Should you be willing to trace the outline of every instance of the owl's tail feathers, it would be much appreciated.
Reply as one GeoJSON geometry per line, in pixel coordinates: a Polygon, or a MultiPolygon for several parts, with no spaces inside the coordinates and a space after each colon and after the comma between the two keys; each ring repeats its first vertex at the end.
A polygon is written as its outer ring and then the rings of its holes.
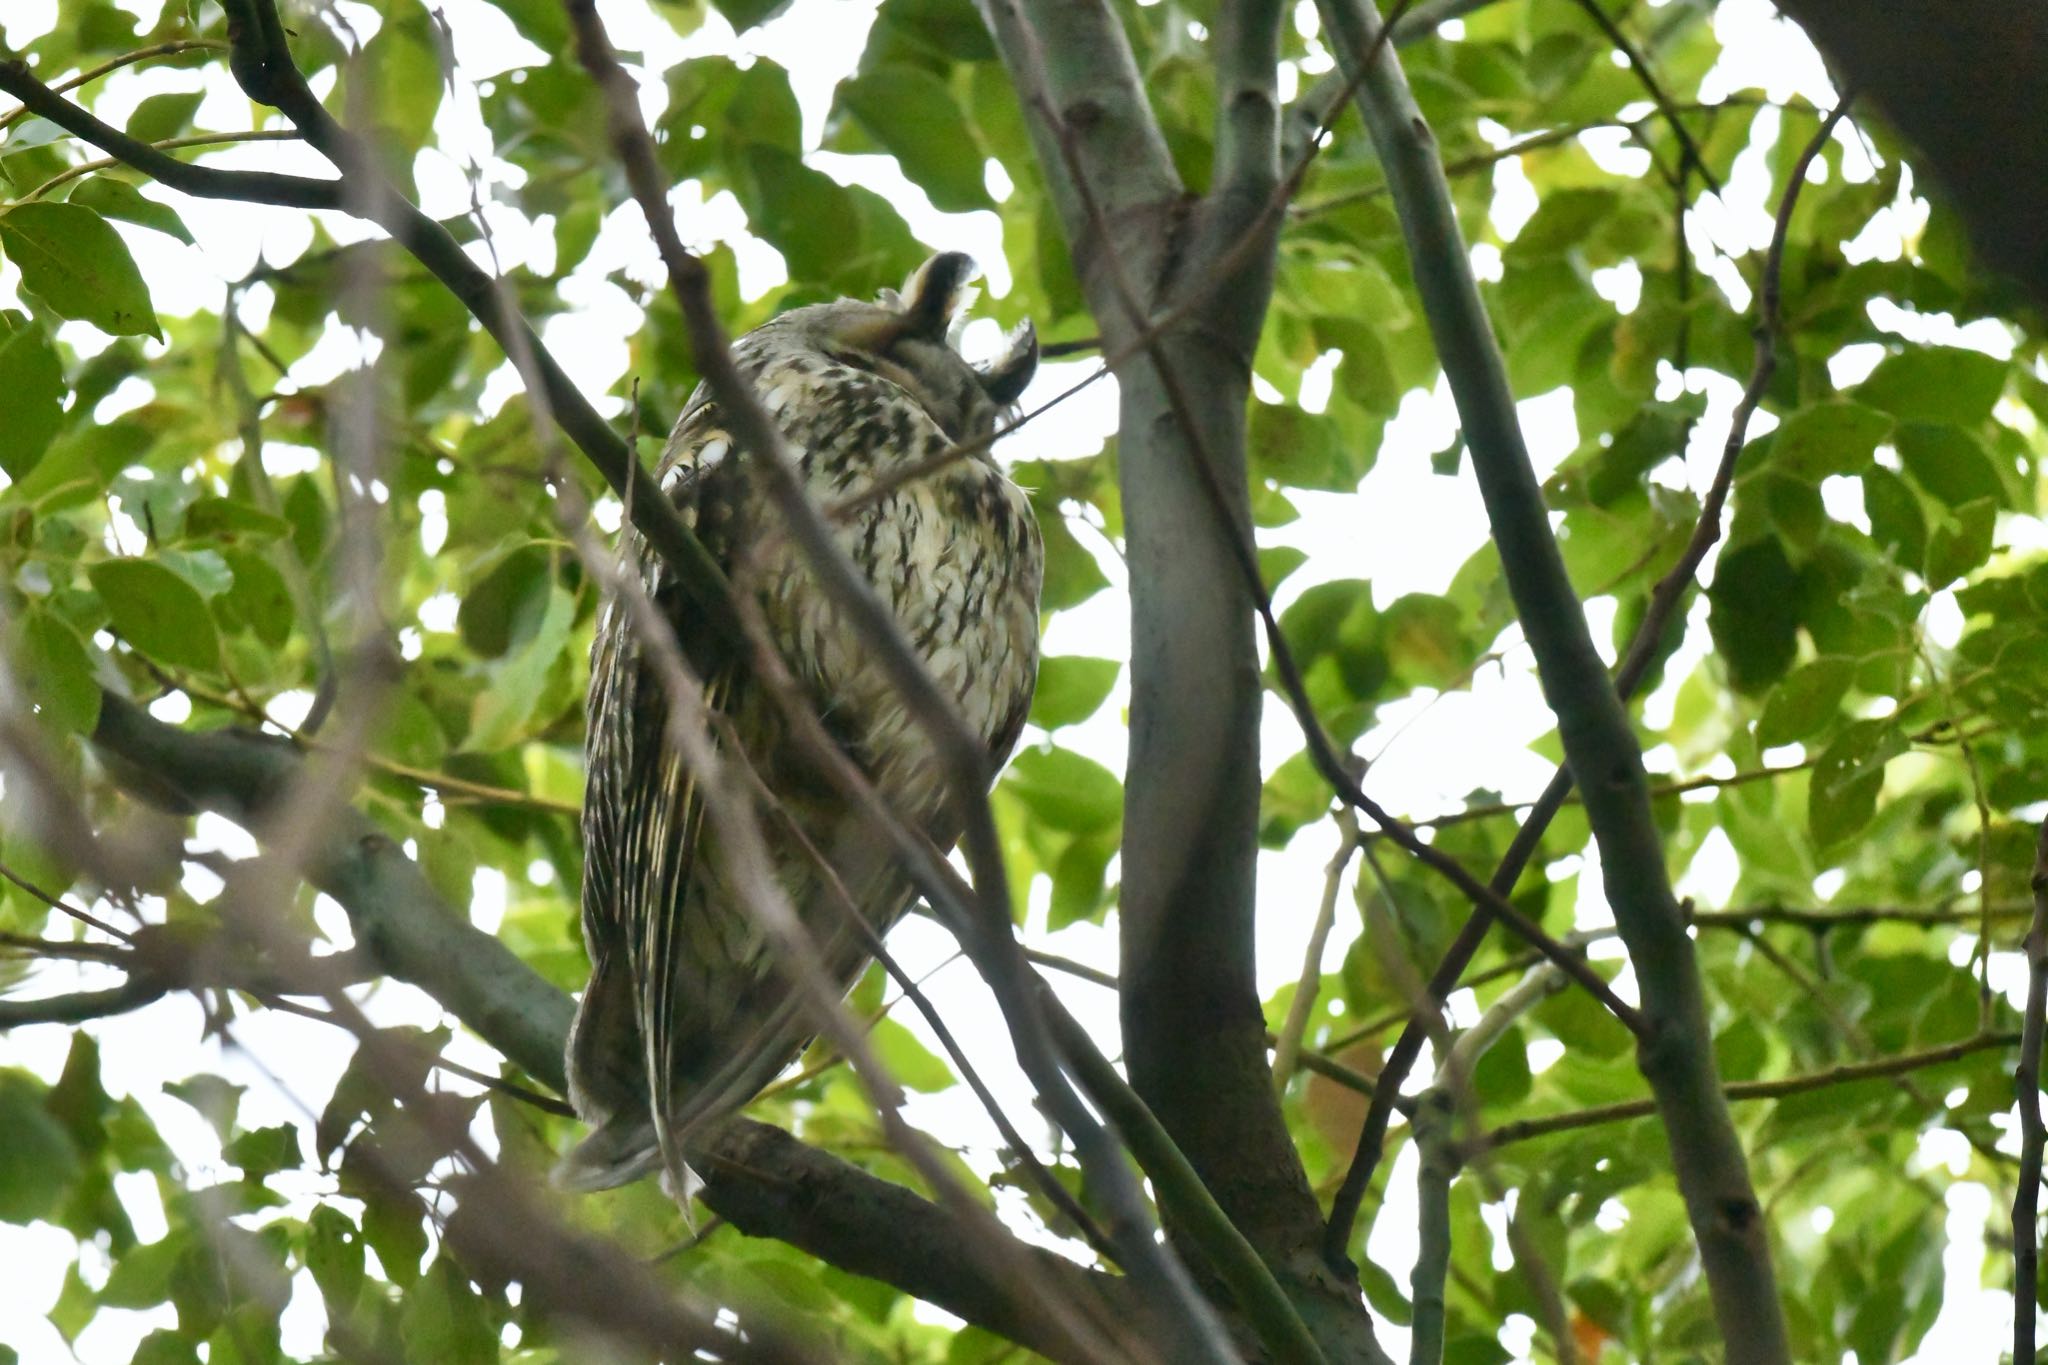
{"type": "Polygon", "coordinates": [[[591,1124],[594,1130],[555,1167],[554,1184],[568,1190],[591,1191],[626,1184],[661,1166],[658,1139],[647,1106],[641,1043],[631,982],[621,962],[613,955],[599,954],[570,1032],[566,1058],[569,1098],[579,1117],[591,1124]]]}
{"type": "Polygon", "coordinates": [[[627,1184],[661,1167],[662,1161],[653,1126],[645,1114],[614,1116],[603,1123],[559,1161],[552,1173],[553,1183],[561,1189],[586,1193],[627,1184]]]}

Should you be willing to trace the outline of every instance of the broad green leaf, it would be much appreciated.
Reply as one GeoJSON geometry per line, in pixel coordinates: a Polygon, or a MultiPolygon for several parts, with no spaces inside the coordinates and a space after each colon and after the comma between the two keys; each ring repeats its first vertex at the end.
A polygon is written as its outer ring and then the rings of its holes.
{"type": "Polygon", "coordinates": [[[32,201],[15,205],[0,217],[0,250],[21,269],[24,284],[62,317],[89,322],[110,334],[161,336],[147,288],[122,238],[97,213],[74,203],[32,201]]]}
{"type": "Polygon", "coordinates": [[[87,180],[71,193],[67,202],[89,208],[105,217],[130,222],[170,235],[190,246],[196,243],[175,208],[144,196],[138,188],[123,181],[100,175],[87,180]]]}
{"type": "Polygon", "coordinates": [[[389,133],[408,152],[416,151],[430,141],[445,79],[428,18],[416,5],[405,5],[395,17],[386,21],[349,66],[349,86],[379,127],[389,133]]]}
{"type": "Polygon", "coordinates": [[[1767,695],[1757,727],[1758,743],[1768,748],[1801,741],[1823,729],[1835,716],[1855,674],[1855,661],[1841,656],[1823,656],[1800,666],[1780,681],[1767,695]]]}
{"type": "Polygon", "coordinates": [[[1983,441],[1960,427],[1909,423],[1902,425],[1893,441],[1906,472],[1931,494],[1952,508],[1979,498],[2004,499],[2005,486],[1983,441]]]}
{"type": "Polygon", "coordinates": [[[197,588],[161,564],[146,560],[122,559],[94,564],[87,572],[110,617],[114,630],[135,648],[165,664],[211,673],[219,667],[219,640],[216,626],[197,588]]]}
{"type": "Polygon", "coordinates": [[[0,469],[12,480],[19,481],[42,459],[61,423],[66,389],[60,357],[41,329],[17,311],[0,311],[0,394],[6,395],[6,420],[0,423],[0,469]]]}
{"type": "Polygon", "coordinates": [[[1042,660],[1029,718],[1031,723],[1048,730],[1077,723],[1095,714],[1114,687],[1122,666],[1117,660],[1076,656],[1048,656],[1042,660]]]}
{"type": "Polygon", "coordinates": [[[954,1078],[946,1062],[928,1050],[907,1027],[892,1018],[884,1017],[878,1021],[870,1031],[869,1037],[880,1059],[899,1083],[911,1090],[926,1093],[936,1093],[952,1087],[954,1078]]]}
{"type": "Polygon", "coordinates": [[[838,97],[871,136],[896,158],[905,175],[930,196],[941,211],[964,212],[993,206],[984,182],[984,154],[946,82],[922,68],[897,64],[868,69],[842,83],[838,97]]]}
{"type": "Polygon", "coordinates": [[[1070,750],[1050,747],[1025,749],[1017,755],[1003,781],[1003,788],[1017,797],[1050,827],[1079,834],[1111,828],[1122,819],[1122,788],[1116,777],[1102,766],[1070,750]]]}
{"type": "Polygon", "coordinates": [[[406,1294],[401,1320],[401,1333],[409,1351],[419,1358],[454,1365],[494,1365],[499,1359],[499,1344],[483,1304],[466,1279],[447,1257],[438,1257],[427,1275],[406,1294]]]}
{"type": "Polygon", "coordinates": [[[345,1214],[324,1204],[313,1210],[306,1227],[304,1260],[332,1314],[346,1315],[352,1313],[365,1280],[365,1252],[362,1234],[345,1214]]]}
{"type": "Polygon", "coordinates": [[[156,142],[175,137],[189,130],[193,116],[204,99],[204,91],[156,93],[143,99],[128,118],[125,129],[129,136],[145,142],[156,142]]]}
{"type": "Polygon", "coordinates": [[[1775,681],[1790,666],[1796,654],[1799,618],[1797,577],[1777,539],[1768,537],[1721,554],[1709,592],[1709,624],[1719,659],[1727,669],[1730,685],[1739,692],[1754,693],[1775,681]]]}
{"type": "Polygon", "coordinates": [[[1834,400],[1802,408],[1788,416],[1773,434],[1769,457],[1773,467],[1813,483],[1827,476],[1859,473],[1867,467],[1876,448],[1892,429],[1892,417],[1862,403],[1834,400]]]}
{"type": "Polygon", "coordinates": [[[1886,763],[1906,750],[1906,743],[1895,724],[1881,719],[1852,722],[1825,750],[1815,764],[1809,791],[1808,823],[1814,842],[1824,849],[1859,833],[1871,821],[1883,783],[1886,763]]]}
{"type": "Polygon", "coordinates": [[[49,1216],[60,1204],[79,1171],[79,1154],[68,1133],[45,1106],[46,1089],[33,1077],[22,1071],[0,1071],[0,1132],[7,1136],[0,1144],[0,1221],[21,1224],[49,1216]]]}
{"type": "Polygon", "coordinates": [[[1928,545],[1924,575],[1931,588],[1945,587],[1985,562],[1992,552],[1997,506],[1992,498],[1982,498],[1956,507],[1952,518],[1944,518],[1934,526],[1928,545]]]}
{"type": "Polygon", "coordinates": [[[241,1133],[224,1146],[223,1155],[226,1160],[241,1168],[248,1179],[258,1179],[281,1170],[293,1168],[301,1163],[299,1133],[295,1125],[288,1123],[241,1133]]]}
{"type": "Polygon", "coordinates": [[[15,624],[12,650],[18,679],[35,711],[58,729],[90,735],[99,717],[101,694],[90,652],[76,630],[66,621],[46,610],[31,608],[15,624]]]}
{"type": "Polygon", "coordinates": [[[1055,861],[1051,870],[1053,886],[1046,927],[1056,930],[1078,922],[1098,922],[1109,901],[1106,882],[1109,863],[1119,851],[1120,826],[1112,826],[1095,833],[1075,836],[1055,861]]]}
{"type": "Polygon", "coordinates": [[[510,743],[530,721],[552,667],[561,659],[574,613],[574,598],[557,584],[550,586],[544,615],[528,641],[496,669],[489,688],[476,698],[472,711],[471,728],[463,748],[473,752],[495,752],[510,743]]]}
{"type": "Polygon", "coordinates": [[[1903,421],[1967,425],[1985,420],[2003,390],[2009,367],[2008,363],[1980,352],[1950,347],[1913,347],[1883,360],[1853,393],[1857,402],[1891,413],[1903,421]]]}
{"type": "Polygon", "coordinates": [[[168,1083],[163,1087],[166,1093],[184,1102],[205,1117],[225,1143],[232,1136],[241,1098],[246,1089],[228,1082],[211,1073],[199,1073],[185,1080],[168,1083]]]}

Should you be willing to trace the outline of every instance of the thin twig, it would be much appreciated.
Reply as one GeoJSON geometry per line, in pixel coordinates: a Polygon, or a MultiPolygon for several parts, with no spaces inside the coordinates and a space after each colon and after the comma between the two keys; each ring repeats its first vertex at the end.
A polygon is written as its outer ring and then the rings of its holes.
{"type": "Polygon", "coordinates": [[[1275,1088],[1283,1093],[1292,1077],[1308,1022],[1318,997],[1323,970],[1322,961],[1334,920],[1343,875],[1359,845],[1360,833],[1355,817],[1347,807],[1336,818],[1340,844],[1326,867],[1323,893],[1306,947],[1294,997],[1275,1044],[1272,1064],[1275,1088]]]}
{"type": "Polygon", "coordinates": [[[124,943],[133,942],[131,934],[27,880],[4,862],[0,862],[0,875],[24,892],[45,905],[124,943]]]}
{"type": "Polygon", "coordinates": [[[1646,58],[1596,0],[1576,0],[1626,60],[1672,129],[1680,145],[1684,161],[1701,175],[1713,192],[1718,195],[1723,190],[1718,179],[1707,165],[1696,143],[1680,117],[1677,107],[1656,76],[1646,58]]]}
{"type": "MultiPolygon", "coordinates": [[[[121,68],[161,56],[175,55],[194,50],[227,51],[228,44],[214,39],[189,39],[164,42],[128,52],[99,63],[59,82],[50,88],[54,93],[65,93],[121,68]]],[[[31,112],[30,106],[24,104],[0,116],[0,132],[3,132],[31,112]]]]}
{"type": "MultiPolygon", "coordinates": [[[[1948,1064],[1978,1052],[2016,1046],[2023,1040],[2019,1032],[1978,1033],[1956,1042],[1920,1051],[1775,1079],[1728,1083],[1722,1091],[1729,1102],[1775,1099],[1872,1079],[1884,1079],[1948,1064]]],[[[1467,1156],[1532,1139],[1584,1128],[1652,1116],[1656,1111],[1655,1100],[1645,1098],[1505,1123],[1464,1145],[1467,1156]]]]}

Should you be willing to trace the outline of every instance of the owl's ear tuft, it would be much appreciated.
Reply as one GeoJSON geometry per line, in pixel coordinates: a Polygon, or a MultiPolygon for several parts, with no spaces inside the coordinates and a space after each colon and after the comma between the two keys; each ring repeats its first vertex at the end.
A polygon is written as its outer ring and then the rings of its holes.
{"type": "Polygon", "coordinates": [[[1039,345],[1033,324],[1027,319],[1011,332],[1003,353],[980,373],[981,383],[989,398],[1000,407],[1008,407],[1016,402],[1034,377],[1039,359],[1039,345]]]}
{"type": "Polygon", "coordinates": [[[966,286],[979,272],[979,266],[971,256],[958,252],[944,252],[930,258],[907,280],[897,299],[909,333],[936,341],[944,341],[954,315],[967,303],[966,286]]]}

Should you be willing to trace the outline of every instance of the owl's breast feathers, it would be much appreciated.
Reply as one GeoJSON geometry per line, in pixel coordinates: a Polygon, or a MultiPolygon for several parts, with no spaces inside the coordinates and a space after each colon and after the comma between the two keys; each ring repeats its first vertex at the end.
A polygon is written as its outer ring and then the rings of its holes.
{"type": "MultiPolygon", "coordinates": [[[[584,930],[594,969],[570,1042],[571,1101],[599,1129],[564,1165],[567,1184],[617,1184],[676,1159],[655,1141],[661,1125],[680,1143],[692,1130],[742,1105],[794,1056],[810,1030],[741,896],[729,885],[693,779],[665,738],[668,701],[622,611],[606,610],[593,651],[585,812],[584,930]]],[[[880,493],[834,527],[840,544],[893,614],[910,646],[1000,761],[1017,741],[1035,683],[1042,545],[1027,498],[981,453],[880,493]]],[[[826,598],[713,405],[700,396],[684,411],[657,477],[741,590],[755,594],[773,642],[835,739],[856,759],[894,815],[947,846],[955,839],[939,763],[869,647],[826,598]]],[[[728,663],[706,688],[779,806],[761,819],[781,886],[844,987],[858,974],[869,949],[850,923],[846,899],[879,935],[908,907],[912,890],[863,811],[847,805],[796,753],[777,704],[728,663]]],[[[772,326],[741,340],[733,353],[786,437],[810,496],[823,507],[857,496],[906,463],[927,461],[956,443],[926,402],[887,374],[780,338],[772,326]]],[[[630,528],[623,544],[691,659],[733,657],[699,639],[706,628],[630,528]]]]}

